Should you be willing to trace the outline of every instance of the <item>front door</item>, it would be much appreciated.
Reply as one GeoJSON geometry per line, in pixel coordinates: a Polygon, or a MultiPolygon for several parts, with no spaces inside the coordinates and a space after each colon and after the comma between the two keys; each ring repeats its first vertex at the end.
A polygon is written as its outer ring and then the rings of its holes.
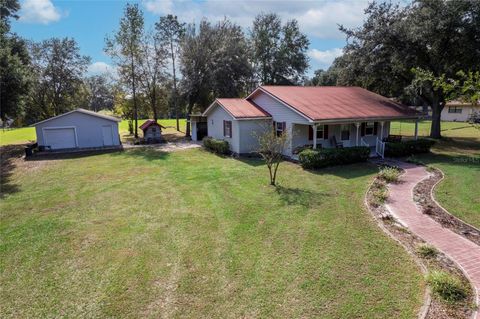
{"type": "Polygon", "coordinates": [[[341,141],[344,147],[350,147],[350,130],[351,126],[348,124],[344,124],[346,125],[341,125],[341,141]]]}
{"type": "Polygon", "coordinates": [[[103,141],[103,145],[106,146],[112,146],[113,144],[113,137],[112,126],[102,126],[103,141]]]}
{"type": "Polygon", "coordinates": [[[197,130],[197,140],[200,141],[206,136],[207,136],[208,132],[207,122],[197,122],[197,126],[196,124],[197,130]]]}

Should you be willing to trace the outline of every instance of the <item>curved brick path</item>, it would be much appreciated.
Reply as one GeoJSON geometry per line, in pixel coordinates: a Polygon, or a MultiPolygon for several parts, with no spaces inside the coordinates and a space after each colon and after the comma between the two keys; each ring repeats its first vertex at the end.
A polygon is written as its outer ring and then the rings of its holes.
{"type": "MultiPolygon", "coordinates": [[[[477,306],[480,300],[479,296],[480,292],[480,247],[467,239],[445,228],[426,215],[422,213],[413,200],[413,189],[416,184],[429,175],[424,167],[401,162],[395,162],[396,165],[404,169],[405,173],[400,177],[401,183],[389,185],[390,192],[387,207],[390,212],[404,225],[411,231],[441,251],[460,266],[473,285],[476,293],[477,306]]],[[[478,310],[472,317],[476,319],[480,319],[480,313],[478,310]]]]}

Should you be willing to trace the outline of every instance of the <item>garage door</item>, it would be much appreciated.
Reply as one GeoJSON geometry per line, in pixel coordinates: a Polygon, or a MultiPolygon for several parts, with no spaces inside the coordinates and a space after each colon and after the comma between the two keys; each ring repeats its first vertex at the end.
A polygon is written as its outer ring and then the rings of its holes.
{"type": "Polygon", "coordinates": [[[74,128],[44,128],[44,139],[45,145],[50,147],[52,149],[61,149],[74,148],[76,147],[75,130],[74,128]]]}

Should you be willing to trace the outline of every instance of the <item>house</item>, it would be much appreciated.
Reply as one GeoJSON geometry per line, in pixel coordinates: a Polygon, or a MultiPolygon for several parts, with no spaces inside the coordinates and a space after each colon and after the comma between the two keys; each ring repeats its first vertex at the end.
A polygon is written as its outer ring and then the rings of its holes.
{"type": "Polygon", "coordinates": [[[255,135],[261,133],[263,129],[273,127],[277,134],[287,131],[291,139],[283,155],[290,157],[294,156],[297,149],[309,145],[314,148],[369,146],[375,149],[382,147],[382,142],[389,134],[390,122],[395,120],[408,119],[415,120],[417,133],[419,113],[397,102],[359,87],[313,87],[291,86],[260,86],[244,99],[234,98],[225,99],[221,98],[215,100],[205,111],[202,116],[206,118],[208,132],[208,136],[229,141],[231,152],[239,154],[254,152],[257,146],[255,135]]]}
{"type": "Polygon", "coordinates": [[[451,101],[447,102],[441,113],[441,121],[452,121],[467,122],[470,118],[474,112],[480,113],[480,104],[475,105],[471,103],[467,103],[459,101],[451,101]]]}
{"type": "Polygon", "coordinates": [[[63,149],[86,148],[109,147],[121,145],[118,129],[118,124],[121,120],[115,117],[105,115],[79,108],[75,110],[56,116],[34,124],[36,132],[38,145],[40,149],[53,150],[63,149]]]}
{"type": "Polygon", "coordinates": [[[147,120],[147,121],[143,123],[140,127],[141,130],[142,128],[144,140],[149,143],[154,142],[159,142],[163,139],[162,138],[161,132],[164,127],[158,123],[154,120],[147,120]]]}

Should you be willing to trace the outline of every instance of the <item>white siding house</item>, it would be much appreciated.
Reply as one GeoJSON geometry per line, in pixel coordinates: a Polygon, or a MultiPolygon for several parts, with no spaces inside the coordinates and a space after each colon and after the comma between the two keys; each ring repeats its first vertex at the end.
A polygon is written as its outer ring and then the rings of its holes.
{"type": "Polygon", "coordinates": [[[480,105],[475,105],[459,102],[453,101],[446,104],[441,113],[441,121],[450,121],[467,122],[470,118],[474,112],[480,113],[480,105]]]}
{"type": "MultiPolygon", "coordinates": [[[[208,121],[208,136],[228,141],[232,152],[238,154],[254,152],[257,145],[253,135],[267,129],[277,130],[277,135],[286,132],[290,138],[288,147],[284,150],[284,155],[288,157],[296,157],[297,151],[305,147],[318,148],[367,146],[371,148],[373,153],[378,152],[383,156],[384,140],[389,136],[391,120],[408,119],[415,120],[417,133],[419,113],[389,99],[364,89],[356,87],[310,87],[288,86],[262,86],[254,90],[246,99],[217,99],[202,115],[208,121]]],[[[194,122],[191,127],[196,127],[194,122]]]]}
{"type": "Polygon", "coordinates": [[[118,130],[118,123],[120,120],[114,117],[103,115],[83,109],[78,109],[34,124],[36,132],[39,147],[49,150],[84,148],[111,147],[121,145],[118,130]]]}

